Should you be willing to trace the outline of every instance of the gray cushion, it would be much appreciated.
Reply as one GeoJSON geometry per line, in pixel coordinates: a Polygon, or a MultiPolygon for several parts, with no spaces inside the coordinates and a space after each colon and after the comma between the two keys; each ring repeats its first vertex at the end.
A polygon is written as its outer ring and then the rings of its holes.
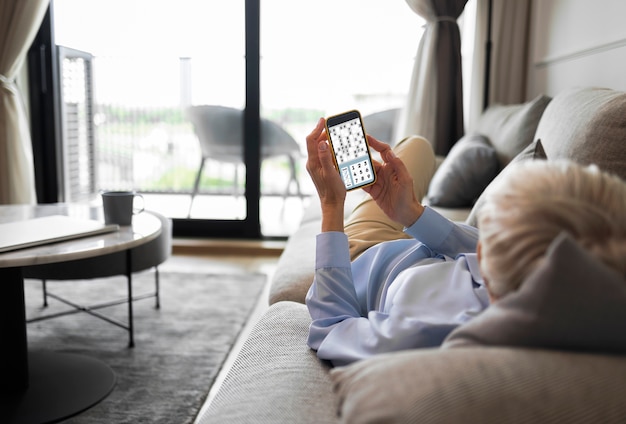
{"type": "MultiPolygon", "coordinates": [[[[516,163],[528,160],[543,160],[547,159],[541,140],[537,139],[520,152],[509,164],[505,169],[500,172],[494,179],[494,181],[501,177],[506,172],[508,167],[512,166],[516,163]]],[[[485,200],[485,195],[481,193],[481,195],[475,203],[466,220],[466,223],[475,227],[477,226],[478,213],[485,200]]]]}
{"type": "Polygon", "coordinates": [[[393,133],[393,129],[399,115],[400,109],[394,108],[368,114],[363,116],[363,122],[366,132],[379,140],[387,143],[393,146],[396,144],[396,140],[392,140],[393,133]]]}
{"type": "Polygon", "coordinates": [[[474,127],[469,129],[468,133],[476,133],[485,135],[496,150],[499,156],[501,168],[505,166],[518,154],[536,138],[535,133],[543,113],[552,98],[541,95],[526,103],[514,105],[492,105],[482,115],[474,127]]]}
{"type": "Polygon", "coordinates": [[[624,277],[592,256],[564,232],[554,240],[547,253],[545,261],[524,281],[518,290],[497,301],[478,317],[453,331],[444,342],[443,347],[462,347],[475,345],[533,347],[616,353],[626,353],[626,337],[622,337],[626,319],[626,283],[624,277]]]}
{"type": "Polygon", "coordinates": [[[474,134],[463,136],[452,148],[433,176],[428,189],[427,200],[430,205],[446,207],[462,207],[471,206],[499,171],[499,161],[495,150],[483,135],[474,134]]]}
{"type": "Polygon", "coordinates": [[[546,109],[537,130],[536,137],[541,139],[547,155],[550,160],[566,158],[585,165],[594,163],[604,170],[615,174],[626,180],[626,92],[600,88],[573,88],[559,93],[546,109]]]}

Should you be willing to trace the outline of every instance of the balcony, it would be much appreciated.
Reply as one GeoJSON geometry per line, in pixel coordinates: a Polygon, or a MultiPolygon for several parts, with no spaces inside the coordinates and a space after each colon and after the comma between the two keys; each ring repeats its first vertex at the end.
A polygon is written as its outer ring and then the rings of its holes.
{"type": "MultiPolygon", "coordinates": [[[[186,106],[153,105],[99,102],[94,95],[93,73],[103,79],[103,71],[112,66],[105,62],[111,58],[97,58],[83,52],[60,47],[62,116],[63,135],[62,140],[64,182],[63,200],[98,202],[100,190],[133,190],[143,195],[146,208],[174,218],[242,220],[246,215],[245,184],[245,167],[241,164],[221,162],[209,158],[205,162],[196,195],[192,202],[193,187],[201,163],[202,153],[198,137],[185,113],[186,106]]],[[[286,237],[296,229],[303,212],[315,190],[305,170],[306,153],[305,138],[325,111],[314,109],[282,108],[262,111],[263,119],[273,122],[289,133],[298,144],[300,152],[296,165],[297,187],[292,181],[287,155],[264,159],[261,164],[261,195],[259,207],[261,218],[261,231],[264,236],[286,237]]],[[[360,96],[356,101],[371,109],[384,108],[399,102],[397,96],[360,96]]],[[[179,59],[181,86],[185,86],[187,58],[179,59]]],[[[159,68],[172,68],[171,63],[161,62],[159,68]]]]}
{"type": "MultiPolygon", "coordinates": [[[[94,118],[96,139],[95,164],[99,189],[135,190],[143,194],[148,209],[156,210],[172,218],[213,219],[244,219],[246,211],[244,191],[245,166],[206,159],[197,192],[192,204],[192,191],[202,155],[198,139],[191,124],[186,120],[180,108],[155,109],[139,108],[112,108],[105,106],[97,106],[94,118]]],[[[285,236],[295,229],[308,200],[314,189],[304,168],[305,157],[302,153],[296,166],[301,193],[299,195],[292,183],[289,188],[290,172],[286,155],[262,161],[261,174],[261,196],[260,205],[262,233],[267,236],[285,236]]],[[[305,138],[301,133],[309,123],[286,122],[282,125],[288,132],[300,135],[293,137],[299,142],[305,138]]],[[[301,151],[305,152],[305,146],[301,146],[301,151]]]]}

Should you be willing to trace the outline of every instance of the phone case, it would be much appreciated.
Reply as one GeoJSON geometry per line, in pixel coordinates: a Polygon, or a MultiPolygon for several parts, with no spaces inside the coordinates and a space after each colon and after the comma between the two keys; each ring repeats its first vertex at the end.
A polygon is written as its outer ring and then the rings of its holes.
{"type": "Polygon", "coordinates": [[[326,128],[336,166],[344,182],[346,190],[355,190],[372,184],[377,180],[371,157],[365,131],[360,113],[355,109],[341,114],[331,116],[326,119],[326,128]]]}

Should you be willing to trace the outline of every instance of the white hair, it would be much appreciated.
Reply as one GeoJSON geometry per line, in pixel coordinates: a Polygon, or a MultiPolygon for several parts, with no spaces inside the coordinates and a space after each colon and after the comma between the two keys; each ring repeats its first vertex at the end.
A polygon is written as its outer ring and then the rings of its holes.
{"type": "Polygon", "coordinates": [[[485,202],[478,214],[478,226],[482,248],[481,269],[488,282],[491,293],[498,297],[517,289],[531,271],[536,268],[543,258],[549,246],[558,234],[565,231],[594,256],[626,277],[626,183],[618,177],[601,171],[595,166],[583,166],[567,161],[526,161],[512,166],[487,189],[485,202]]]}

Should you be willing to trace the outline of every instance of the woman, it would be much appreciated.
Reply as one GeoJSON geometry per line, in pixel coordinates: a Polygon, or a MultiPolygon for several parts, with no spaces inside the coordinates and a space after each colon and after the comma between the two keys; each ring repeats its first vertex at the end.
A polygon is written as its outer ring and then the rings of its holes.
{"type": "MultiPolygon", "coordinates": [[[[452,222],[420,203],[410,172],[389,146],[368,135],[370,146],[381,154],[382,163],[376,163],[377,182],[365,189],[378,209],[404,229],[406,237],[369,246],[352,261],[348,237],[344,231],[344,214],[345,188],[334,166],[324,130],[324,119],[320,120],[307,139],[307,168],[319,195],[322,212],[322,229],[317,238],[315,279],[305,300],[312,318],[308,342],[321,359],[329,360],[335,365],[342,365],[380,353],[405,349],[439,346],[453,329],[477,315],[499,298],[516,289],[541,258],[554,237],[564,230],[572,232],[576,240],[589,240],[597,233],[601,239],[611,238],[623,241],[626,233],[626,186],[617,178],[573,165],[554,164],[531,165],[541,185],[541,193],[526,173],[508,172],[492,188],[479,217],[480,237],[476,228],[452,222]],[[571,198],[585,213],[572,213],[573,206],[562,203],[560,198],[571,198]],[[554,206],[536,209],[537,203],[554,206]],[[542,173],[541,167],[551,170],[542,173]]],[[[610,264],[624,266],[624,249],[611,248],[607,254],[601,247],[602,243],[594,242],[597,254],[610,264]]]]}

